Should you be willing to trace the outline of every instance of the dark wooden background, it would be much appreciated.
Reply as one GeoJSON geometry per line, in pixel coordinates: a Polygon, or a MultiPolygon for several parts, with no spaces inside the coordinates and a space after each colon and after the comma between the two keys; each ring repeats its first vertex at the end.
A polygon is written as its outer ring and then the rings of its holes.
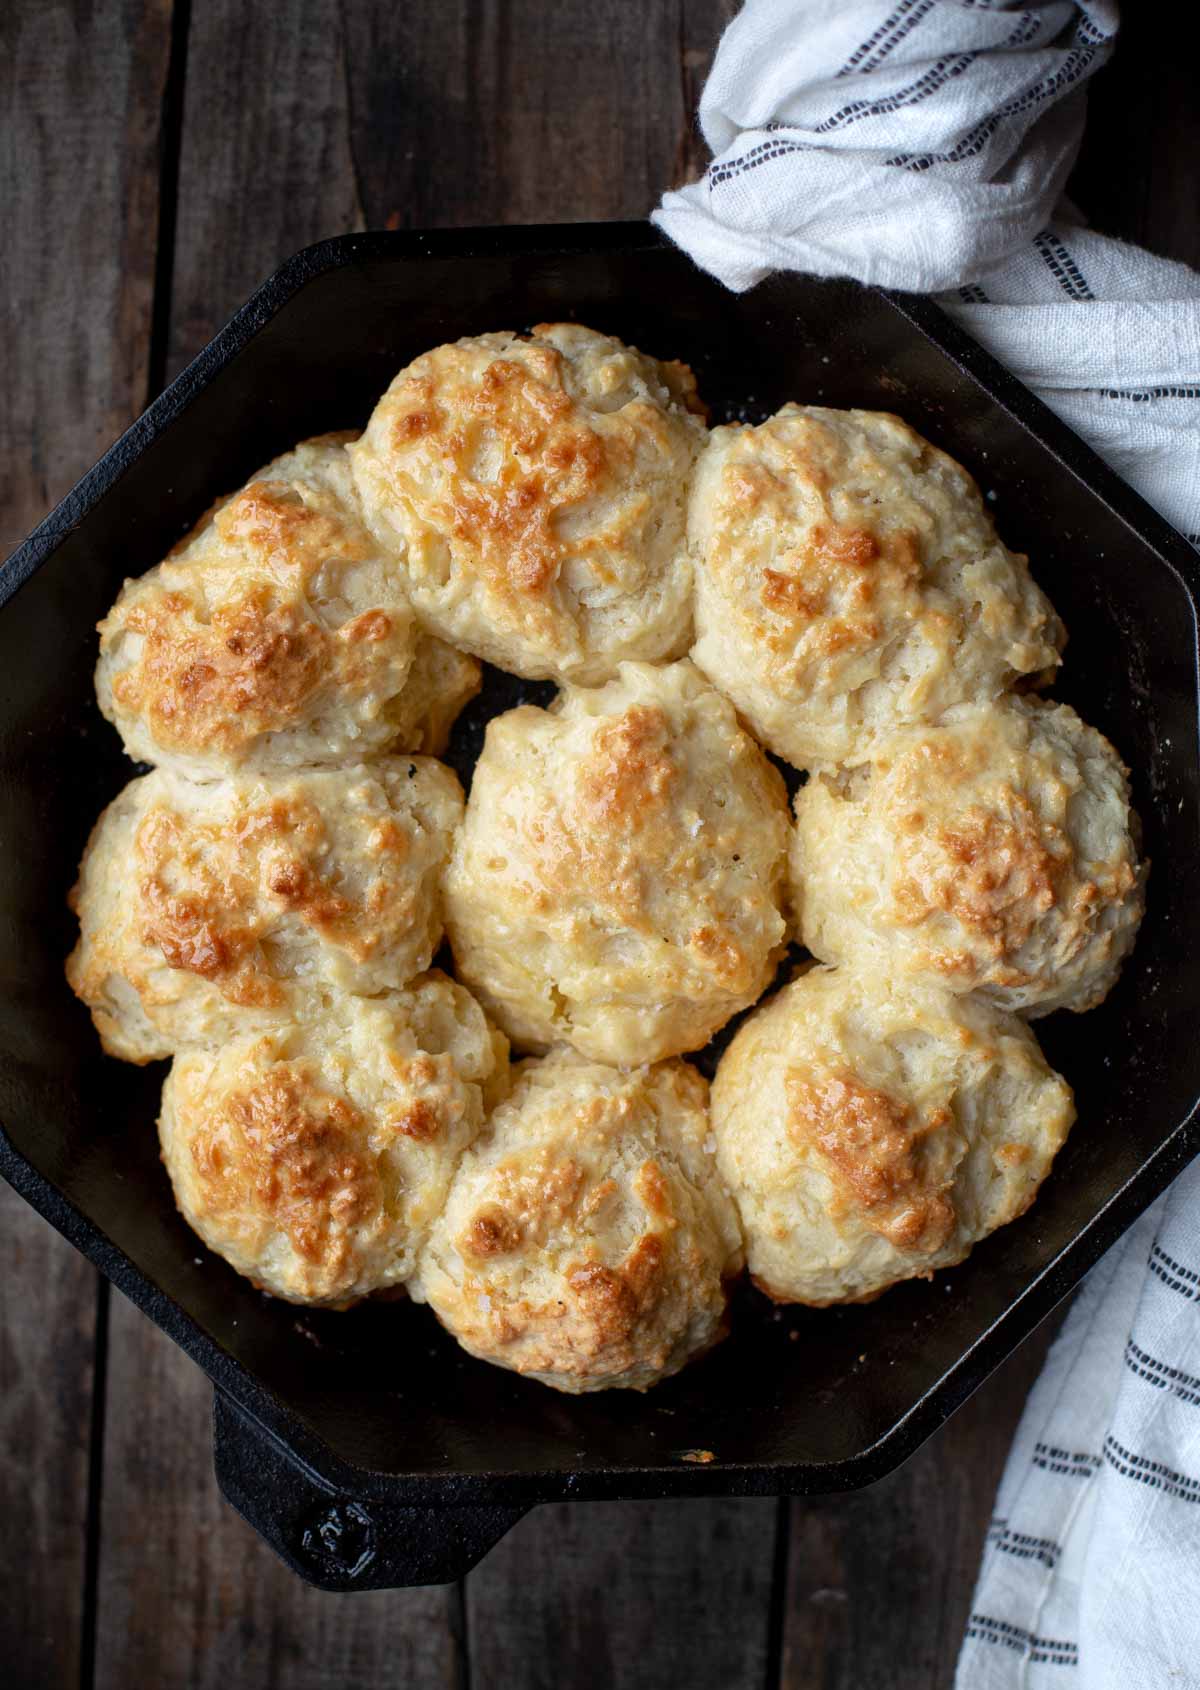
{"type": "MultiPolygon", "coordinates": [[[[1047,1342],[1035,1337],[901,1473],[857,1498],[783,1504],[765,1500],[572,1505],[535,1511],[461,1586],[340,1598],[301,1586],[217,1497],[210,1464],[210,1388],[197,1369],[4,1187],[0,1194],[0,1680],[10,1690],[177,1690],[353,1690],[374,1685],[498,1690],[600,1685],[697,1690],[924,1690],[949,1685],[992,1497],[1012,1429],[1047,1342]]],[[[0,170],[6,213],[0,248],[4,321],[0,367],[0,552],[11,548],[283,257],[318,237],[350,229],[638,217],[704,161],[691,115],[729,0],[150,0],[0,0],[0,170]]],[[[1154,7],[1131,7],[1117,59],[1095,82],[1088,138],[1071,192],[1098,227],[1200,264],[1195,42],[1156,43],[1154,7]]]]}

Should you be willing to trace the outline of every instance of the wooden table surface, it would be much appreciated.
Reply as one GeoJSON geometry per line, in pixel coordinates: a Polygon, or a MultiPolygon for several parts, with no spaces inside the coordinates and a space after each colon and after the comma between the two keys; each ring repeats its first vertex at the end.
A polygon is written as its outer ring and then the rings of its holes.
{"type": "MultiPolygon", "coordinates": [[[[4,1186],[0,1195],[0,1683],[12,1690],[130,1690],[472,1686],[472,1690],[575,1686],[925,1690],[949,1684],[996,1481],[1046,1335],[1033,1338],[903,1470],[865,1494],[825,1501],[726,1500],[563,1505],[534,1511],[461,1586],[345,1597],[320,1593],[297,1582],[218,1497],[211,1471],[210,1388],[198,1369],[4,1186]]],[[[7,552],[283,258],[318,237],[346,230],[638,217],[704,161],[692,113],[729,0],[272,0],[7,0],[0,8],[0,176],[5,186],[3,380],[0,395],[0,551],[7,552]]],[[[1200,264],[1194,54],[1175,32],[1170,59],[1154,38],[1153,8],[1132,6],[1116,61],[1095,81],[1087,144],[1070,190],[1097,227],[1200,264]]]]}

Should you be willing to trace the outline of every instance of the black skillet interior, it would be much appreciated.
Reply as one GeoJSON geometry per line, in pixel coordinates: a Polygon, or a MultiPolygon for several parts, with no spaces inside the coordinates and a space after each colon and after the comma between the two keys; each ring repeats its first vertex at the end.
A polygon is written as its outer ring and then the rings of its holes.
{"type": "MultiPolygon", "coordinates": [[[[718,1489],[827,1490],[876,1478],[924,1437],[1025,1334],[1197,1146],[1188,1123],[1200,1090],[1195,1014],[1200,974],[1200,908],[1180,863],[1198,862],[1196,634],[1186,547],[932,310],[849,284],[779,276],[741,298],[727,293],[640,225],[423,236],[345,237],[287,265],[9,566],[8,581],[37,568],[0,616],[0,848],[9,867],[0,887],[0,1113],[11,1142],[5,1170],[278,1435],[348,1473],[403,1476],[396,1498],[476,1502],[718,1489]],[[297,437],[361,424],[393,372],[424,347],[468,333],[571,316],[694,367],[715,419],[763,417],[787,399],[897,410],[976,473],[1009,544],[1025,549],[1072,634],[1059,694],[1110,735],[1131,766],[1153,869],[1147,918],[1135,956],[1106,1005],[1086,1017],[1056,1016],[1037,1027],[1049,1057],[1076,1085],[1081,1120],[1035,1208],[934,1283],[902,1286],[872,1306],[824,1312],[780,1311],[747,1294],[727,1344],[653,1393],[570,1399],[467,1359],[420,1308],[390,1304],[339,1315],[303,1313],[261,1296],[200,1247],[174,1212],[153,1128],[162,1069],[137,1070],[104,1058],[85,1012],[68,995],[61,964],[74,938],[64,899],[92,821],[132,771],[92,699],[95,626],[125,577],[151,566],[212,500],[297,437]],[[697,1448],[715,1454],[704,1467],[680,1459],[697,1448]]],[[[507,707],[518,684],[495,676],[485,710],[507,707]]],[[[459,735],[460,751],[482,722],[476,707],[459,735]]]]}

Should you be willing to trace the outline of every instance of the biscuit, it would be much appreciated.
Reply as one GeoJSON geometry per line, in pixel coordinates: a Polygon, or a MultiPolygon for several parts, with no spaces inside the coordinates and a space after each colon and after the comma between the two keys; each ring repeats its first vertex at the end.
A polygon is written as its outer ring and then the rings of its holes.
{"type": "Polygon", "coordinates": [[[696,642],[691,656],[769,749],[801,768],[864,760],[878,734],[902,723],[932,721],[957,703],[995,698],[1020,678],[1054,670],[1065,636],[1053,609],[1029,576],[1027,561],[1001,545],[973,479],[960,466],[890,414],[788,406],[760,426],[732,425],[714,430],[698,464],[689,507],[689,535],[696,567],[696,642]]]}
{"type": "Polygon", "coordinates": [[[724,1334],[727,1280],[741,1268],[741,1241],[734,1209],[718,1180],[710,1143],[705,1080],[684,1063],[623,1073],[560,1051],[514,1069],[514,1089],[461,1162],[444,1210],[435,1223],[412,1290],[471,1354],[573,1393],[616,1387],[645,1388],[679,1369],[724,1334]]]}
{"type": "Polygon", "coordinates": [[[891,1284],[959,1262],[977,1241],[1027,1209],[1075,1117],[1070,1087],[1048,1067],[1025,1023],[983,1002],[905,979],[815,966],[750,1016],[735,1036],[717,1069],[711,1107],[718,1166],[741,1215],[751,1275],[775,1299],[819,1305],[872,1298],[891,1284]]]}
{"type": "Polygon", "coordinates": [[[343,1307],[365,1296],[405,1285],[447,1194],[458,1161],[482,1125],[486,1103],[507,1089],[507,1055],[504,1043],[466,991],[436,971],[415,979],[406,990],[367,999],[331,995],[318,1020],[235,1038],[217,1051],[194,1050],[177,1055],[164,1088],[160,1130],[162,1152],[180,1211],[206,1244],[261,1288],[289,1301],[343,1307]]]}
{"type": "Polygon", "coordinates": [[[136,1062],[151,1061],[187,1044],[210,1045],[305,1014],[304,996],[318,986],[365,994],[400,986],[428,966],[443,934],[438,877],[464,804],[456,776],[431,758],[387,759],[353,770],[313,770],[196,784],[164,768],[131,782],[101,816],[86,849],[73,899],[82,933],[66,968],[71,986],[89,1007],[108,1053],[136,1062]]]}
{"type": "Polygon", "coordinates": [[[782,778],[738,723],[733,709],[688,662],[662,667],[623,663],[618,678],[599,689],[568,688],[548,711],[524,706],[491,720],[474,774],[466,815],[444,877],[447,929],[459,973],[518,1047],[537,1050],[565,1041],[597,1061],[633,1066],[701,1047],[735,1012],[751,1004],[771,980],[786,938],[783,902],[788,829],[782,778]]]}
{"type": "Polygon", "coordinates": [[[817,775],[797,794],[792,873],[798,929],[805,944],[824,961],[868,960],[890,973],[910,973],[961,992],[979,990],[1001,1007],[1038,1017],[1060,1007],[1083,1011],[1103,1001],[1134,941],[1143,909],[1146,866],[1138,860],[1139,827],[1131,806],[1127,774],[1111,744],[1066,706],[1013,697],[1000,704],[958,707],[935,728],[905,728],[877,742],[873,762],[854,771],[817,775]]]}
{"type": "Polygon", "coordinates": [[[460,712],[482,689],[482,667],[477,659],[422,631],[418,634],[412,665],[401,693],[387,705],[395,749],[442,757],[460,712]]]}
{"type": "Polygon", "coordinates": [[[406,591],[425,625],[444,639],[521,676],[595,685],[611,676],[622,659],[654,660],[682,655],[692,638],[692,574],[685,538],[685,487],[704,433],[690,370],[678,363],[662,363],[577,324],[540,325],[530,336],[492,332],[423,353],[395,378],[350,455],[363,509],[380,541],[398,560],[406,591]]]}
{"type": "MultiPolygon", "coordinates": [[[[218,503],[160,565],[126,585],[102,624],[96,686],[102,712],[118,729],[130,756],[206,779],[235,769],[260,772],[308,764],[355,763],[393,747],[416,751],[432,744],[427,724],[430,652],[418,666],[417,699],[407,695],[421,636],[396,572],[361,522],[345,449],[346,434],[306,441],[259,472],[242,491],[218,503]]],[[[443,716],[477,684],[478,669],[461,668],[438,707],[443,716]]]]}

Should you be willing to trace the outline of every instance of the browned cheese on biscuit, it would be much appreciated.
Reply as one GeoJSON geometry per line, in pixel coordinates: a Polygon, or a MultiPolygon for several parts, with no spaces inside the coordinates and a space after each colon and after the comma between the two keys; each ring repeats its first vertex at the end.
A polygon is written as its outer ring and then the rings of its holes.
{"type": "Polygon", "coordinates": [[[917,976],[961,992],[979,990],[998,1005],[1036,1017],[1058,1008],[1086,1010],[1105,998],[1133,944],[1143,909],[1147,867],[1139,858],[1140,829],[1130,803],[1127,773],[1111,744],[1066,706],[1013,697],[995,705],[958,707],[934,727],[901,729],[878,741],[871,763],[850,771],[823,773],[798,793],[791,876],[799,934],[814,954],[828,961],[867,959],[881,969],[917,976]]]}
{"type": "Polygon", "coordinates": [[[930,722],[959,702],[996,698],[1020,678],[1039,679],[1056,667],[1065,635],[1052,607],[1030,578],[1026,560],[1001,545],[976,486],[966,471],[895,416],[789,405],[760,426],[732,425],[714,430],[699,461],[690,499],[689,532],[696,568],[696,664],[728,695],[765,746],[801,768],[863,761],[880,733],[907,722],[930,722]]]}
{"type": "Polygon", "coordinates": [[[687,662],[663,667],[623,663],[618,678],[599,690],[569,688],[549,711],[524,706],[492,721],[475,771],[467,812],[444,877],[447,927],[459,972],[516,1044],[532,1050],[567,1041],[593,1059],[627,1065],[653,1061],[702,1046],[734,1013],[752,1003],[771,980],[787,935],[782,907],[788,830],[783,782],[727,704],[687,662]]]}
{"type": "Polygon", "coordinates": [[[73,899],[82,933],[66,969],[72,987],[90,1009],[108,1052],[143,1063],[189,1045],[208,1045],[305,1014],[312,991],[332,988],[367,994],[400,986],[428,966],[443,934],[439,876],[464,805],[454,774],[431,758],[405,757],[348,770],[311,770],[198,784],[163,768],[130,783],[101,816],[86,849],[73,899]]]}
{"type": "Polygon", "coordinates": [[[363,523],[350,473],[346,434],[308,440],[261,470],[240,492],[218,502],[163,563],[126,585],[100,628],[101,648],[95,683],[102,711],[119,729],[130,756],[205,778],[236,770],[265,771],[307,764],[353,763],[391,748],[439,751],[458,709],[479,689],[479,665],[419,630],[395,568],[363,523]]]}
{"type": "Polygon", "coordinates": [[[720,1061],[712,1093],[712,1119],[719,1168],[740,1213],[751,1274],[761,1289],[778,1300],[820,1304],[869,1299],[902,1278],[922,1277],[962,1259],[978,1240],[1023,1212],[1032,1201],[1075,1117],[1070,1087],[1050,1069],[1024,1023],[976,998],[861,969],[813,967],[750,1015],[720,1061]]]}
{"type": "Polygon", "coordinates": [[[516,1067],[514,1089],[463,1161],[419,1267],[412,1294],[430,1303],[438,1317],[471,1354],[573,1393],[620,1386],[643,1389],[677,1370],[724,1334],[728,1279],[742,1267],[737,1217],[716,1173],[709,1130],[706,1081],[678,1061],[622,1073],[561,1050],[516,1067]]]}
{"type": "Polygon", "coordinates": [[[682,655],[692,636],[692,572],[685,539],[685,488],[704,433],[691,373],[682,364],[662,363],[578,324],[541,325],[528,336],[496,332],[441,346],[419,357],[396,377],[350,455],[364,510],[382,546],[396,558],[406,591],[425,625],[444,639],[519,675],[593,684],[609,678],[621,659],[660,659],[682,655]]]}
{"type": "Polygon", "coordinates": [[[331,994],[315,1024],[285,1023],[267,1032],[234,1037],[219,1050],[193,1050],[177,1056],[165,1086],[160,1124],[162,1153],[181,1212],[205,1243],[261,1288],[290,1301],[343,1307],[372,1293],[404,1287],[443,1203],[460,1157],[481,1128],[486,1107],[507,1089],[507,1046],[463,988],[436,971],[416,978],[407,989],[367,999],[331,994]]]}

